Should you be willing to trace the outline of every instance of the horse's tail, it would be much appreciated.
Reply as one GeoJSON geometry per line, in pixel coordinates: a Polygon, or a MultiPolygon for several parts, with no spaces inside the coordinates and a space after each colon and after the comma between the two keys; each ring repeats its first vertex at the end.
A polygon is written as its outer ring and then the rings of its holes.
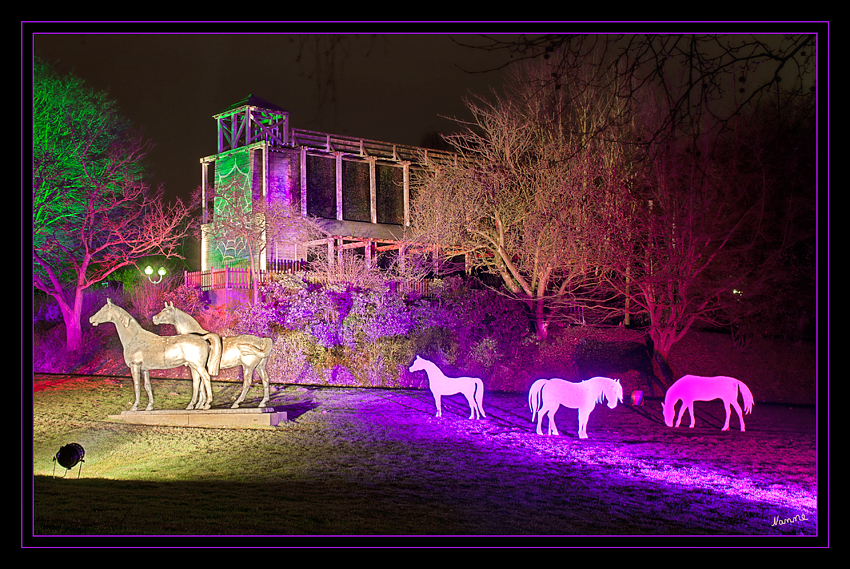
{"type": "Polygon", "coordinates": [[[268,358],[271,353],[273,346],[273,342],[271,338],[263,338],[263,348],[264,358],[268,358]]]}
{"type": "Polygon", "coordinates": [[[540,394],[542,387],[544,383],[543,380],[537,380],[531,387],[529,391],[529,407],[532,413],[532,417],[531,421],[534,422],[542,404],[542,400],[540,394]]]}
{"type": "Polygon", "coordinates": [[[266,338],[249,335],[240,336],[239,350],[245,354],[246,350],[257,357],[264,359],[268,358],[272,351],[273,345],[271,338],[266,338]]]}
{"type": "Polygon", "coordinates": [[[210,352],[208,357],[207,368],[208,373],[212,376],[216,376],[219,372],[222,353],[222,341],[220,335],[213,333],[208,333],[201,337],[210,344],[210,352]]]}
{"type": "Polygon", "coordinates": [[[754,403],[753,395],[747,386],[741,380],[736,380],[740,392],[743,398],[744,404],[744,410],[745,414],[750,414],[752,410],[754,403]]]}

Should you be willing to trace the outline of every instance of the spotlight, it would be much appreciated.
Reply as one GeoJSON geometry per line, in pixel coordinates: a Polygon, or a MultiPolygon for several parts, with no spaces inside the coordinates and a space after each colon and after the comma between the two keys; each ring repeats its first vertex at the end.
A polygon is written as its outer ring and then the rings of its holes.
{"type": "Polygon", "coordinates": [[[80,474],[85,453],[84,449],[79,443],[71,443],[61,447],[54,458],[54,479],[55,477],[55,463],[57,462],[66,469],[66,472],[75,466],[80,462],[80,468],[78,472],[78,479],[80,474]]]}
{"type": "Polygon", "coordinates": [[[637,390],[632,392],[632,405],[637,406],[643,406],[643,391],[637,390]]]}

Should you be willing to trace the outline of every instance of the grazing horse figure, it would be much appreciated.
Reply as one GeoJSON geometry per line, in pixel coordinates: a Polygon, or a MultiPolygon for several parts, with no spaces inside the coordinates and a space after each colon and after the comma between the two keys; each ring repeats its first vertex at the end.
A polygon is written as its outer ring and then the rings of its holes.
{"type": "Polygon", "coordinates": [[[165,303],[165,308],[153,317],[153,322],[158,325],[165,324],[173,324],[179,334],[199,334],[208,339],[211,343],[217,341],[219,345],[220,361],[217,366],[221,369],[226,369],[241,365],[243,372],[243,387],[240,395],[230,408],[236,409],[243,402],[252,382],[254,369],[256,370],[262,381],[264,395],[259,405],[260,409],[265,407],[270,396],[269,389],[269,379],[266,369],[266,364],[271,353],[273,345],[271,338],[263,338],[245,334],[222,338],[216,334],[208,332],[190,315],[174,306],[173,303],[165,303]]]}
{"type": "Polygon", "coordinates": [[[441,397],[461,393],[465,396],[469,404],[471,413],[469,419],[486,417],[483,407],[483,399],[484,387],[481,379],[469,377],[448,377],[433,363],[417,355],[409,370],[410,372],[424,370],[428,376],[430,389],[434,397],[437,411],[436,417],[441,417],[441,397]]]}
{"type": "Polygon", "coordinates": [[[94,315],[90,318],[90,323],[95,326],[108,322],[114,323],[124,350],[124,360],[130,369],[134,384],[135,400],[131,410],[137,411],[140,399],[140,375],[144,376],[144,383],[148,398],[147,411],[152,410],[154,401],[150,382],[149,369],[169,369],[188,365],[192,373],[194,393],[187,409],[209,409],[212,397],[209,373],[207,367],[209,360],[210,347],[204,339],[195,335],[183,335],[162,337],[143,329],[139,323],[127,312],[107,299],[107,303],[94,315]],[[206,393],[206,399],[202,403],[198,398],[198,386],[200,382],[206,393]]]}
{"type": "Polygon", "coordinates": [[[542,423],[544,415],[548,415],[548,435],[559,435],[555,424],[554,417],[561,405],[569,408],[578,409],[579,421],[578,436],[582,439],[588,438],[586,429],[589,416],[597,404],[607,400],[609,408],[614,409],[618,402],[623,402],[623,390],[619,380],[602,377],[594,377],[578,383],[574,383],[558,378],[536,380],[529,390],[529,407],[532,411],[532,422],[537,421],[537,434],[542,435],[542,423]]]}
{"type": "Polygon", "coordinates": [[[667,391],[662,407],[665,424],[669,427],[673,427],[673,420],[676,415],[675,405],[680,399],[683,403],[674,427],[679,427],[686,410],[689,410],[691,421],[690,428],[694,428],[695,420],[693,401],[710,401],[718,398],[723,400],[725,415],[725,421],[722,431],[728,431],[729,427],[731,411],[730,407],[734,408],[739,418],[741,432],[746,431],[741,407],[738,402],[739,390],[744,402],[744,413],[750,414],[754,403],[752,393],[744,383],[734,378],[724,376],[706,377],[691,375],[686,375],[676,381],[667,391]]]}

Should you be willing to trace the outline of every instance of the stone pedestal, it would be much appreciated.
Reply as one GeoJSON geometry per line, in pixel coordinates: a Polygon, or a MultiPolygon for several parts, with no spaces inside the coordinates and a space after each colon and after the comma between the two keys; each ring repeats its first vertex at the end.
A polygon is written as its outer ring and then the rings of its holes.
{"type": "Polygon", "coordinates": [[[277,411],[273,408],[242,408],[238,409],[180,410],[124,411],[119,415],[110,415],[109,419],[135,424],[181,426],[190,426],[194,427],[205,426],[240,427],[252,426],[263,427],[273,427],[287,420],[287,415],[285,411],[277,411]]]}

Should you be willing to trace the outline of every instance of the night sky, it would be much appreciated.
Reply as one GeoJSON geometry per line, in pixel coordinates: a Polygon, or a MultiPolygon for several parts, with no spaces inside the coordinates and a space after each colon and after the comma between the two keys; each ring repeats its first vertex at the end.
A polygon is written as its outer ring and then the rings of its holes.
{"type": "MultiPolygon", "coordinates": [[[[144,128],[146,136],[157,145],[149,159],[152,183],[163,186],[167,196],[186,196],[201,183],[200,158],[216,153],[216,121],[211,117],[251,93],[290,111],[292,127],[409,145],[422,145],[425,134],[454,129],[456,123],[443,117],[465,117],[464,98],[471,93],[487,95],[492,87],[501,87],[502,73],[472,73],[506,61],[507,54],[494,55],[459,45],[452,40],[473,41],[473,36],[445,34],[308,35],[296,26],[279,25],[280,33],[226,33],[227,27],[214,33],[164,33],[158,29],[134,28],[140,33],[114,33],[100,27],[98,33],[82,33],[80,24],[58,33],[46,30],[32,35],[33,53],[55,64],[61,72],[72,71],[91,87],[106,90],[133,123],[144,128]]],[[[22,35],[24,45],[30,39],[22,35]]]]}

